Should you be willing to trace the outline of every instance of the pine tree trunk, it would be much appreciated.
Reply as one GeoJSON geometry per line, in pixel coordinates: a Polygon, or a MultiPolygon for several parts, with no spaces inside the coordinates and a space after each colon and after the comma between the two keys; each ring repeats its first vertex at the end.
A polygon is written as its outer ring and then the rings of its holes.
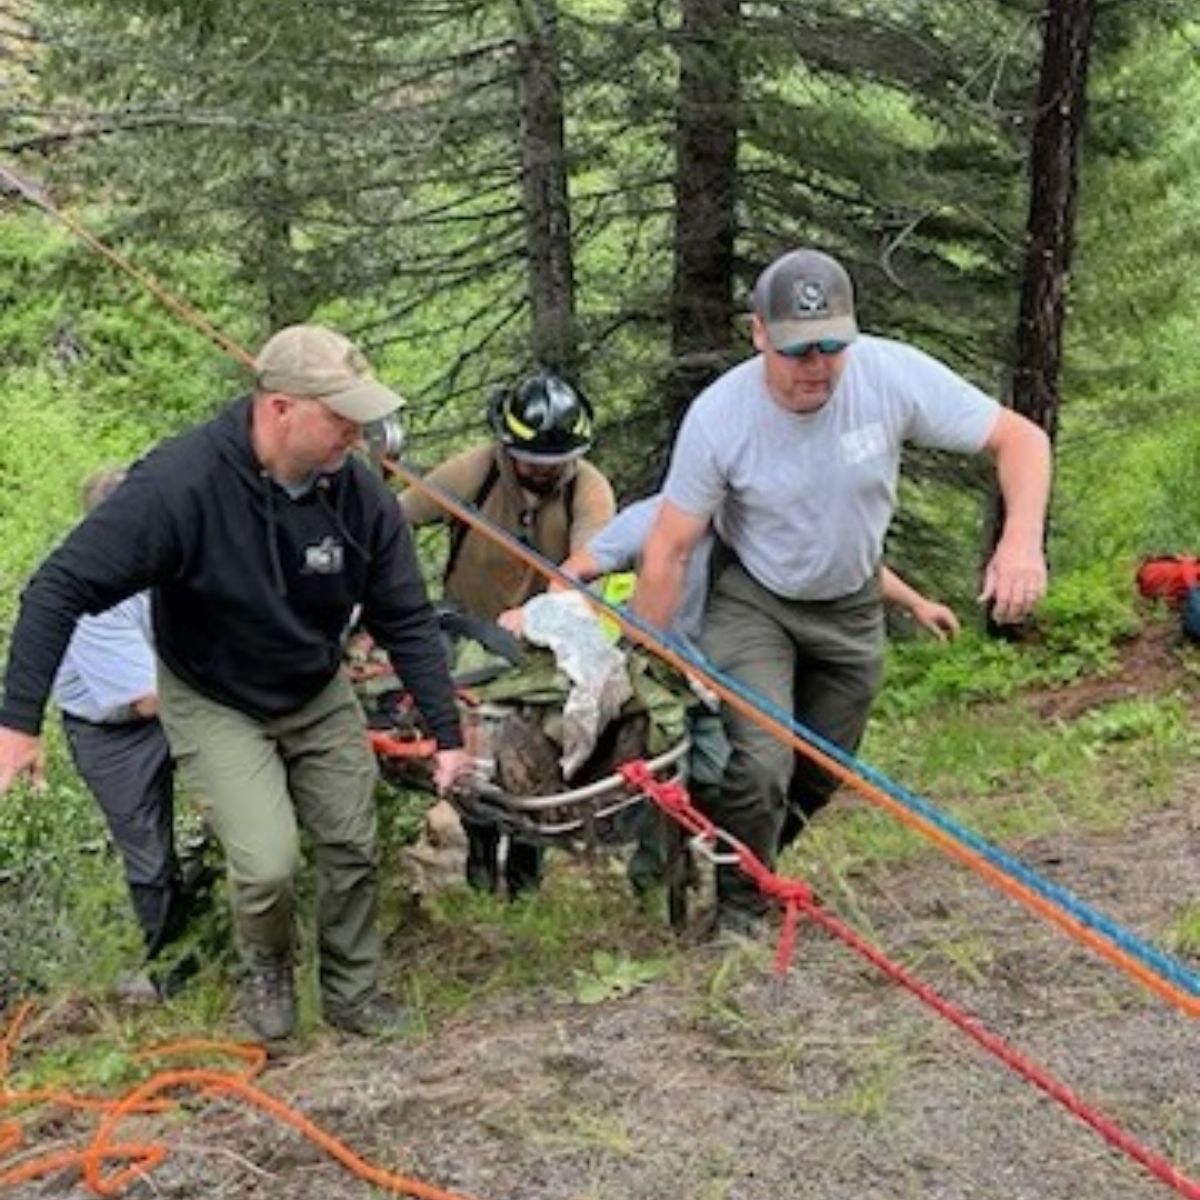
{"type": "Polygon", "coordinates": [[[1095,13],[1095,0],[1055,0],[1047,8],[1037,114],[1031,153],[1031,189],[1025,266],[1017,331],[1013,395],[1013,409],[1039,424],[1054,441],[1057,430],[1065,301],[1072,250],[1078,179],[1078,162],[1085,117],[1088,68],[1095,13]]]}
{"type": "Polygon", "coordinates": [[[519,133],[523,209],[528,253],[528,277],[532,316],[532,352],[537,363],[573,374],[577,365],[578,351],[562,83],[558,41],[556,0],[525,0],[520,6],[525,27],[518,53],[519,133]]]}
{"type": "Polygon", "coordinates": [[[674,265],[670,311],[672,361],[666,384],[667,409],[674,429],[694,396],[736,358],[734,343],[734,294],[739,84],[736,45],[741,18],[739,0],[683,0],[676,138],[674,265]]]}
{"type": "MultiPolygon", "coordinates": [[[[1065,304],[1073,242],[1078,182],[1078,164],[1086,111],[1088,67],[1094,28],[1095,0],[1051,0],[1044,14],[1043,48],[1036,117],[1030,153],[1030,200],[1026,231],[1026,252],[1016,336],[1012,408],[1043,428],[1054,443],[1058,426],[1065,304]]],[[[989,556],[998,542],[1004,523],[1004,505],[998,489],[994,489],[987,538],[989,556]]],[[[990,632],[1007,637],[1013,630],[989,622],[990,632]]]]}

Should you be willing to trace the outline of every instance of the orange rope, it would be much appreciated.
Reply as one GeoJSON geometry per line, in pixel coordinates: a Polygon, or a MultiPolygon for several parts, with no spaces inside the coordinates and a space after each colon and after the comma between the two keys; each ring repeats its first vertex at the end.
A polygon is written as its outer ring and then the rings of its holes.
{"type": "MultiPolygon", "coordinates": [[[[71,1168],[78,1168],[87,1186],[98,1196],[117,1196],[133,1181],[150,1173],[168,1157],[165,1144],[114,1140],[121,1124],[129,1115],[167,1111],[176,1103],[160,1094],[182,1088],[196,1089],[201,1096],[232,1095],[271,1115],[309,1139],[359,1179],[394,1194],[411,1196],[419,1200],[471,1200],[466,1195],[445,1190],[372,1164],[300,1112],[251,1082],[266,1066],[266,1051],[260,1046],[198,1040],[177,1042],[141,1053],[139,1058],[159,1058],[184,1054],[211,1053],[242,1060],[240,1071],[199,1067],[159,1071],[118,1098],[82,1098],[45,1089],[28,1092],[9,1092],[6,1085],[9,1059],[19,1031],[31,1008],[27,1003],[18,1009],[0,1043],[0,1108],[52,1103],[75,1109],[84,1107],[101,1111],[101,1120],[86,1145],[37,1156],[0,1171],[0,1188],[11,1187],[71,1168]]],[[[17,1121],[0,1124],[0,1164],[24,1144],[24,1131],[17,1121]]]]}

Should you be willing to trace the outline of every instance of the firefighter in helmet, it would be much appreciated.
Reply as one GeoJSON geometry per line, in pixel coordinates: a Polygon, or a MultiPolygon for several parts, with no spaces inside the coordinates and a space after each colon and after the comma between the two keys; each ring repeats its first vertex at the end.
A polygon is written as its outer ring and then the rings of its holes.
{"type": "MultiPolygon", "coordinates": [[[[594,409],[580,389],[556,373],[541,369],[492,394],[486,415],[494,439],[455,455],[427,473],[426,480],[474,507],[489,521],[557,564],[585,545],[615,515],[614,491],[605,476],[585,457],[594,439],[594,409]]],[[[492,621],[544,590],[545,578],[495,541],[455,520],[429,496],[410,488],[400,495],[401,508],[413,527],[440,521],[450,524],[449,550],[444,571],[444,596],[470,615],[492,621]]],[[[493,891],[499,887],[498,834],[495,828],[468,824],[468,880],[476,887],[493,891]]],[[[510,845],[503,876],[510,896],[537,886],[542,866],[538,847],[514,840],[510,845]]]]}

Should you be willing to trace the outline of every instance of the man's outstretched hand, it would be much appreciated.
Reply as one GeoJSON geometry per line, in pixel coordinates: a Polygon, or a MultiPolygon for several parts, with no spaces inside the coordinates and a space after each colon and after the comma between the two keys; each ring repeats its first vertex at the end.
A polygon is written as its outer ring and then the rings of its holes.
{"type": "Polygon", "coordinates": [[[1000,624],[1015,624],[1024,619],[1046,592],[1047,582],[1046,562],[1040,546],[1021,546],[1010,544],[1003,538],[998,545],[986,569],[983,589],[979,598],[980,602],[991,607],[993,619],[1000,624]]]}
{"type": "Polygon", "coordinates": [[[44,751],[39,737],[0,726],[0,795],[6,792],[17,782],[26,777],[35,789],[40,790],[45,787],[44,760],[44,751]]]}

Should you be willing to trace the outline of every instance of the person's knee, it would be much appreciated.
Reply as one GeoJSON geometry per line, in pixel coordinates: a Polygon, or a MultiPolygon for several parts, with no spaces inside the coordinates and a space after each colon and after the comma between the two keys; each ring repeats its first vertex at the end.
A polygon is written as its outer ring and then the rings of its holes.
{"type": "Polygon", "coordinates": [[[262,849],[249,856],[242,856],[237,862],[230,865],[230,873],[239,895],[248,898],[253,896],[269,897],[290,889],[300,863],[298,841],[293,840],[288,844],[262,849]]]}
{"type": "Polygon", "coordinates": [[[113,841],[123,862],[126,879],[132,885],[159,886],[167,884],[175,870],[176,863],[171,833],[134,821],[110,821],[109,825],[113,841]]]}
{"type": "Polygon", "coordinates": [[[838,778],[818,765],[806,756],[798,754],[794,757],[789,787],[789,798],[794,801],[807,796],[829,796],[839,785],[838,778]]]}
{"type": "Polygon", "coordinates": [[[379,854],[377,842],[374,837],[365,837],[325,844],[317,849],[318,859],[324,868],[345,879],[358,879],[370,875],[378,869],[379,854]]]}

